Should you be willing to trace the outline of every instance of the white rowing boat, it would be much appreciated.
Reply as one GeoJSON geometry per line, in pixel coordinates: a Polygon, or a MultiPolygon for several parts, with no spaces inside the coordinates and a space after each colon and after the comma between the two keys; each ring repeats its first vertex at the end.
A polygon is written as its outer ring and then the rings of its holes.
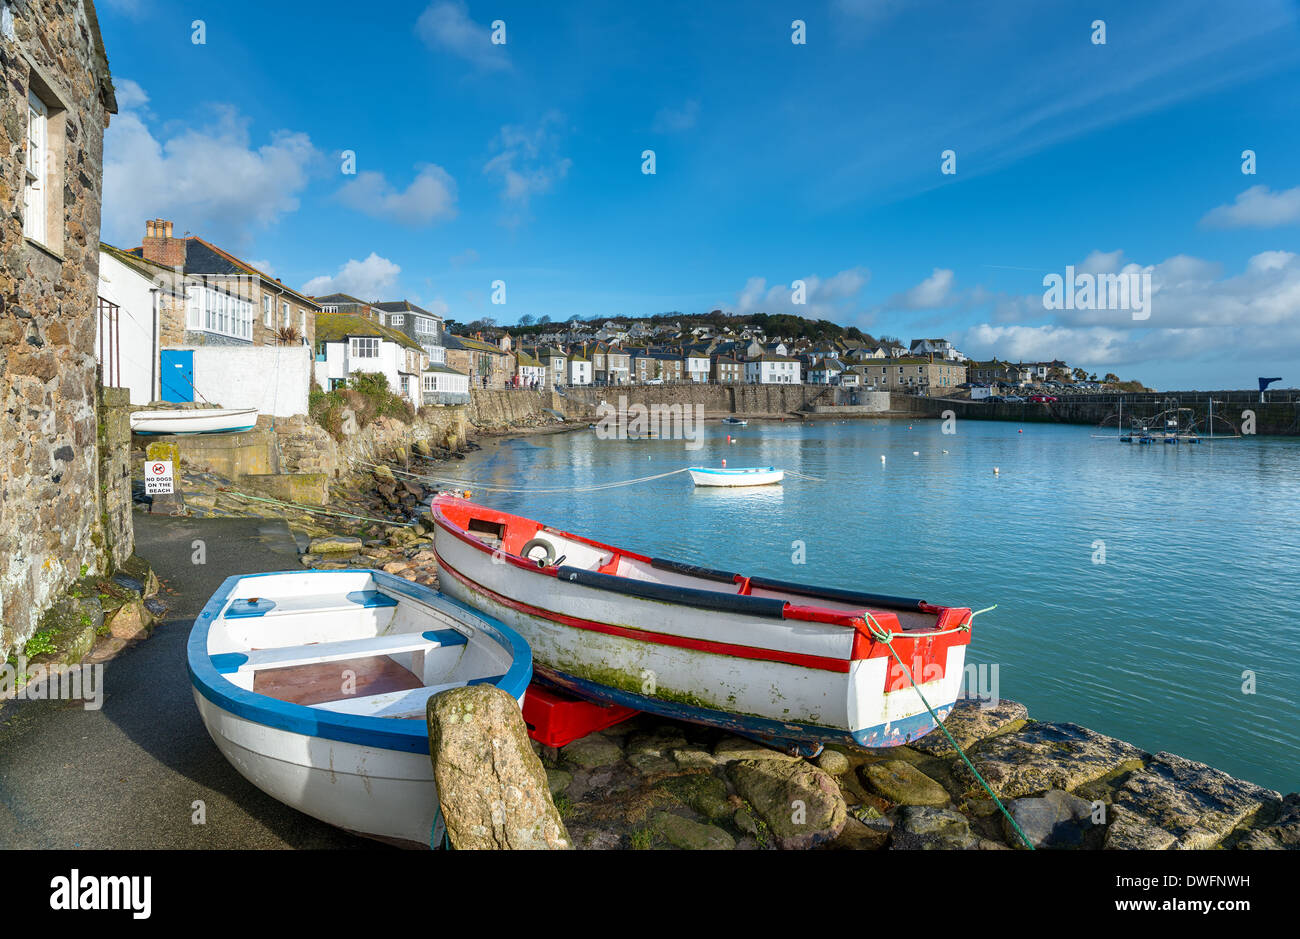
{"type": "Polygon", "coordinates": [[[920,696],[922,692],[941,720],[950,712],[961,689],[971,610],[910,599],[747,576],[633,553],[472,503],[451,494],[440,494],[432,504],[441,589],[514,627],[532,647],[537,675],[583,698],[722,728],[811,754],[830,741],[870,747],[904,744],[933,730],[935,722],[920,696]],[[916,684],[897,665],[883,632],[914,677],[916,684]]]}
{"type": "Polygon", "coordinates": [[[770,467],[738,468],[716,468],[692,467],[688,470],[696,486],[720,487],[737,487],[758,486],[782,483],[785,471],[770,467]]]}
{"type": "Polygon", "coordinates": [[[187,654],[195,701],[205,726],[221,752],[244,777],[269,795],[307,814],[348,831],[397,844],[428,846],[442,839],[425,715],[427,701],[444,689],[491,682],[521,702],[532,673],[531,651],[512,628],[435,591],[382,572],[365,570],[283,572],[229,577],[204,608],[190,633],[187,654]]]}
{"type": "Polygon", "coordinates": [[[163,409],[133,412],[130,416],[131,431],[136,434],[157,435],[234,433],[251,430],[256,427],[258,408],[227,409],[199,408],[195,409],[163,409]]]}

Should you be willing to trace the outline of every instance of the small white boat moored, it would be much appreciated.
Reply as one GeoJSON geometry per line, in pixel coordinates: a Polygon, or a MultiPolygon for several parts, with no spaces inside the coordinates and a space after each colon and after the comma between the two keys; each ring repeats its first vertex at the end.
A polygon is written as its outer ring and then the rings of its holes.
{"type": "Polygon", "coordinates": [[[202,434],[236,433],[251,430],[256,426],[259,412],[257,408],[230,409],[226,408],[201,408],[197,409],[163,409],[133,412],[130,416],[131,433],[150,435],[202,434]]]}
{"type": "Polygon", "coordinates": [[[532,676],[532,654],[526,642],[510,627],[430,588],[373,570],[271,572],[228,578],[200,613],[187,642],[188,667],[198,711],[215,744],[237,771],[265,793],[309,815],[350,832],[401,845],[427,847],[441,842],[442,833],[425,717],[427,701],[439,692],[466,685],[492,683],[521,702],[532,676]]]}
{"type": "Polygon", "coordinates": [[[774,467],[728,468],[690,467],[689,472],[696,486],[719,487],[742,487],[767,485],[781,483],[785,472],[774,467]]]}

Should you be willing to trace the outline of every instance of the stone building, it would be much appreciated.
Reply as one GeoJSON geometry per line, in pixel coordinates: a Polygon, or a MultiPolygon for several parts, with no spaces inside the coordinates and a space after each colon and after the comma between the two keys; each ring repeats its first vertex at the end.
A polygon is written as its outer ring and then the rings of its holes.
{"type": "Polygon", "coordinates": [[[32,633],[41,614],[82,571],[104,571],[110,560],[101,519],[104,512],[98,477],[98,434],[95,341],[104,129],[117,107],[95,9],[90,0],[24,0],[4,3],[0,48],[0,146],[5,157],[0,165],[0,356],[0,619],[0,656],[18,648],[32,633]]]}
{"type": "Polygon", "coordinates": [[[201,345],[315,345],[315,315],[323,311],[320,303],[294,290],[223,249],[191,234],[176,238],[172,221],[157,219],[146,221],[145,235],[140,245],[129,252],[182,278],[187,301],[184,309],[164,308],[160,318],[161,348],[201,345]]]}

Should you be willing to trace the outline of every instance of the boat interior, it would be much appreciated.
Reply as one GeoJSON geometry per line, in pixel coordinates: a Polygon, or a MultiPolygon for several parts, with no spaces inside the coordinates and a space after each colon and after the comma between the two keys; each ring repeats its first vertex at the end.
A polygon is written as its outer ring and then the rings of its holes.
{"type": "Polygon", "coordinates": [[[810,606],[836,611],[881,613],[882,623],[895,616],[901,630],[934,630],[941,610],[917,600],[790,583],[638,555],[554,529],[531,520],[459,500],[440,501],[437,507],[452,524],[490,548],[546,566],[563,566],[655,584],[733,595],[773,599],[797,606],[810,606]]]}
{"type": "Polygon", "coordinates": [[[423,720],[428,697],[453,687],[499,680],[510,668],[510,652],[473,626],[473,615],[439,597],[421,599],[388,589],[367,571],[326,571],[247,577],[240,582],[208,632],[208,652],[217,670],[238,687],[279,700],[346,714],[423,720]]]}

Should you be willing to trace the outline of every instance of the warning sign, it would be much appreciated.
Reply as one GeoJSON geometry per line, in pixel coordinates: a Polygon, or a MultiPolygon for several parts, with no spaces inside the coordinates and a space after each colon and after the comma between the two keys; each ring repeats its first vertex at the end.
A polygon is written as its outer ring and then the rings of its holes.
{"type": "Polygon", "coordinates": [[[148,495],[174,494],[174,483],[172,461],[154,460],[145,462],[145,490],[148,495]]]}

